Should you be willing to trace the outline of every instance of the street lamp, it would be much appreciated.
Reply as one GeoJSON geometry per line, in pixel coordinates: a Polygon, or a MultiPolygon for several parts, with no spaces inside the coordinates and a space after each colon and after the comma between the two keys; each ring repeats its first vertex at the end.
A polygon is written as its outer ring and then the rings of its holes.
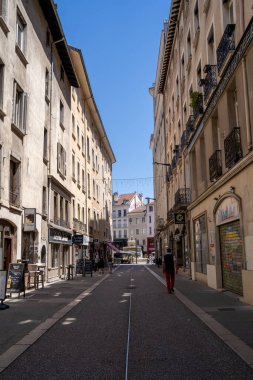
{"type": "Polygon", "coordinates": [[[156,165],[160,165],[164,166],[171,167],[171,164],[164,163],[154,162],[153,161],[153,165],[156,164],[156,165]]]}

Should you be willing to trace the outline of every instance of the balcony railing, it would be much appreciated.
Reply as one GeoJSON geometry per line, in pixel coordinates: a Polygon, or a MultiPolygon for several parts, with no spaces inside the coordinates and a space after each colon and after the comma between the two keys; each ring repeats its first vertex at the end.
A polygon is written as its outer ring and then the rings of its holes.
{"type": "Polygon", "coordinates": [[[20,193],[18,192],[11,192],[10,190],[9,195],[9,201],[10,205],[18,207],[20,207],[20,193]]]}
{"type": "Polygon", "coordinates": [[[186,123],[186,130],[191,131],[191,132],[194,131],[194,120],[193,115],[190,115],[186,123]]]}
{"type": "Polygon", "coordinates": [[[79,232],[84,233],[86,232],[86,224],[80,221],[76,218],[73,218],[73,228],[74,230],[79,232]]]}
{"type": "Polygon", "coordinates": [[[189,188],[179,188],[175,194],[175,206],[185,206],[191,202],[191,189],[189,188]]]}
{"type": "Polygon", "coordinates": [[[200,92],[199,97],[193,110],[193,118],[194,124],[202,113],[203,115],[203,96],[200,92]]]}
{"type": "Polygon", "coordinates": [[[240,129],[239,127],[235,127],[225,139],[224,141],[225,157],[225,163],[226,167],[230,168],[234,166],[243,156],[242,148],[241,144],[240,129]]]}
{"type": "Polygon", "coordinates": [[[54,224],[55,224],[62,227],[66,228],[70,228],[70,224],[69,222],[57,217],[54,217],[54,224]]]}
{"type": "Polygon", "coordinates": [[[234,36],[235,24],[228,24],[225,29],[224,33],[219,44],[216,52],[217,56],[217,64],[218,72],[220,72],[227,58],[229,53],[234,50],[235,50],[235,41],[234,36]]]}
{"type": "Polygon", "coordinates": [[[222,167],[221,154],[221,150],[216,150],[211,156],[209,159],[209,172],[210,180],[211,182],[215,180],[221,176],[222,174],[222,167]]]}
{"type": "Polygon", "coordinates": [[[217,85],[217,69],[216,65],[206,65],[204,68],[204,73],[206,74],[205,78],[200,80],[200,85],[203,86],[204,96],[204,100],[205,102],[208,98],[211,92],[217,85]]]}

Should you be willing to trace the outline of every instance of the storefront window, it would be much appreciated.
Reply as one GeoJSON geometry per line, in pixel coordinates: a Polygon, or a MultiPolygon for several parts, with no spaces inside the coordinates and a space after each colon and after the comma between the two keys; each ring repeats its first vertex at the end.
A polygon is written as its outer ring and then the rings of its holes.
{"type": "Polygon", "coordinates": [[[207,274],[208,254],[207,229],[206,226],[206,217],[207,216],[203,215],[202,216],[195,220],[194,221],[195,246],[196,262],[196,271],[202,273],[207,274]]]}
{"type": "Polygon", "coordinates": [[[59,248],[56,244],[52,244],[51,255],[51,264],[52,268],[58,267],[58,256],[59,248]]]}

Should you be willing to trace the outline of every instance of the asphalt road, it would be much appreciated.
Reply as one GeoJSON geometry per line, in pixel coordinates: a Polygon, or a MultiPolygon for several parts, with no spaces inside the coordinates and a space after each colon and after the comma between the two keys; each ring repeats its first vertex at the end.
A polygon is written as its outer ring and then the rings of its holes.
{"type": "Polygon", "coordinates": [[[0,375],[1,380],[9,379],[13,380],[18,379],[53,379],[122,380],[185,379],[200,380],[206,379],[219,380],[248,380],[253,379],[253,372],[243,361],[182,304],[175,296],[168,294],[165,287],[142,266],[121,266],[48,331],[3,372],[0,375]]]}

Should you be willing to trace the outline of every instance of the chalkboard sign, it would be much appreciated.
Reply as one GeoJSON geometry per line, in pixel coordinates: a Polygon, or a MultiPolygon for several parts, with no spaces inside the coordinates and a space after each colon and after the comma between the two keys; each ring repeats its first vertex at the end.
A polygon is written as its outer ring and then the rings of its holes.
{"type": "Polygon", "coordinates": [[[7,283],[7,292],[12,293],[19,293],[24,292],[25,294],[24,274],[24,264],[22,263],[10,263],[9,266],[8,276],[7,283]]]}
{"type": "Polygon", "coordinates": [[[83,274],[84,270],[84,259],[78,259],[76,262],[76,274],[83,274]]]}
{"type": "Polygon", "coordinates": [[[92,272],[93,268],[92,261],[85,261],[84,270],[84,277],[86,273],[90,273],[92,278],[92,272]]]}

